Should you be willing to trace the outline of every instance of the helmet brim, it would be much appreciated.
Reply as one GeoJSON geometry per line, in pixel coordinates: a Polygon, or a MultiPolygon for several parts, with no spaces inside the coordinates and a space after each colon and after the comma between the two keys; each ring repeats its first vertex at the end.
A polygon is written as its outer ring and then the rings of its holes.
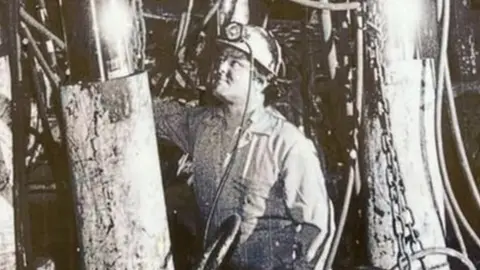
{"type": "MultiPolygon", "coordinates": [[[[241,51],[250,57],[252,53],[251,50],[248,45],[244,42],[238,42],[230,41],[223,39],[217,39],[217,43],[222,45],[226,45],[227,46],[232,47],[241,51]]],[[[260,65],[261,67],[265,69],[272,75],[276,77],[276,75],[275,71],[272,70],[267,67],[259,61],[258,60],[254,58],[256,64],[260,65]]]]}

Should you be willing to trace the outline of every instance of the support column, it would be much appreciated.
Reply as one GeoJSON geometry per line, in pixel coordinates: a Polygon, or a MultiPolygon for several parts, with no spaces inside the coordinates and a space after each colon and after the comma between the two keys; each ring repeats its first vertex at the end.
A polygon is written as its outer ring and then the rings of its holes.
{"type": "Polygon", "coordinates": [[[79,257],[82,269],[173,269],[173,264],[161,172],[160,168],[148,74],[137,67],[134,42],[141,33],[135,26],[142,20],[135,7],[131,3],[139,0],[66,0],[63,4],[64,14],[69,14],[64,20],[67,37],[67,49],[71,72],[71,82],[61,87],[60,100],[62,115],[63,136],[67,149],[76,214],[80,253],[79,257]]]}
{"type": "MultiPolygon", "coordinates": [[[[429,0],[384,1],[368,0],[366,7],[367,32],[366,37],[366,51],[367,75],[365,92],[362,130],[364,134],[361,143],[363,150],[361,169],[368,198],[366,206],[368,259],[372,265],[386,269],[396,265],[400,248],[404,247],[408,256],[422,248],[445,247],[444,228],[443,190],[435,145],[434,120],[435,88],[435,64],[433,60],[438,54],[435,14],[435,1],[429,0]],[[419,245],[415,245],[413,253],[408,239],[412,237],[407,226],[402,226],[397,217],[402,217],[405,223],[412,225],[419,245]],[[382,147],[382,134],[390,133],[391,137],[385,140],[382,147]],[[391,124],[388,129],[381,124],[385,120],[391,124]],[[392,174],[388,173],[388,164],[393,164],[392,174]],[[381,103],[384,98],[388,106],[381,103]],[[401,236],[404,229],[408,231],[401,236]],[[396,186],[391,182],[397,182],[396,186]]],[[[421,262],[429,269],[434,266],[440,266],[434,269],[450,269],[444,256],[429,256],[421,262]]],[[[412,269],[422,269],[420,261],[414,261],[412,269]]]]}
{"type": "Polygon", "coordinates": [[[80,246],[82,269],[173,269],[167,220],[155,133],[153,115],[147,73],[142,73],[128,77],[102,82],[64,86],[61,92],[61,103],[65,126],[65,136],[73,184],[80,246]]]}

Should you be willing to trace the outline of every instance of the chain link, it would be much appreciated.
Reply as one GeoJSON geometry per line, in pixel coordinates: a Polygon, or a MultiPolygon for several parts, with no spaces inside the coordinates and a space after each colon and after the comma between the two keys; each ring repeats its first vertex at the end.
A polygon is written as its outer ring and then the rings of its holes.
{"type": "MultiPolygon", "coordinates": [[[[419,233],[415,229],[415,221],[413,213],[407,202],[405,194],[405,188],[404,181],[399,164],[391,130],[390,113],[390,105],[383,91],[384,80],[383,71],[378,62],[380,56],[379,51],[379,46],[375,46],[376,61],[375,70],[376,86],[379,98],[377,103],[378,117],[382,131],[380,139],[381,146],[381,150],[385,157],[386,164],[385,173],[391,207],[393,223],[393,232],[397,242],[398,247],[397,262],[401,269],[412,269],[411,253],[412,254],[424,248],[419,238],[419,233]]],[[[425,268],[422,261],[423,270],[425,268]]]]}

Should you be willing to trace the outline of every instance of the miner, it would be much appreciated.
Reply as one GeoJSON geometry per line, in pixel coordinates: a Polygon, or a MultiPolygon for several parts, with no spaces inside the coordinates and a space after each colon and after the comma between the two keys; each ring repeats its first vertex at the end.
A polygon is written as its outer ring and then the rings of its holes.
{"type": "Polygon", "coordinates": [[[228,261],[227,269],[323,269],[335,229],[332,203],[327,193],[324,173],[322,171],[316,149],[297,127],[290,123],[275,109],[265,105],[265,89],[276,82],[283,65],[281,49],[273,35],[260,27],[231,23],[218,35],[217,42],[219,50],[210,70],[208,91],[219,101],[214,106],[186,108],[175,102],[154,99],[154,107],[157,137],[171,141],[192,157],[194,169],[193,189],[200,213],[201,222],[205,231],[207,243],[211,243],[220,224],[233,214],[237,214],[242,218],[238,240],[228,261]]]}

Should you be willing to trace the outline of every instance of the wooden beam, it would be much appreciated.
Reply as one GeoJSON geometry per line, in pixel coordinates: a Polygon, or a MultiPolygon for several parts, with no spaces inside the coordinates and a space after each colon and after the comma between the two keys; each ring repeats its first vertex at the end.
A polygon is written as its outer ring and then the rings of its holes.
{"type": "Polygon", "coordinates": [[[141,73],[119,79],[103,82],[70,85],[64,86],[61,92],[61,104],[65,125],[65,136],[73,185],[74,198],[76,202],[76,215],[79,232],[80,252],[81,263],[84,269],[174,269],[170,250],[170,242],[154,125],[153,114],[147,74],[141,73]]]}

